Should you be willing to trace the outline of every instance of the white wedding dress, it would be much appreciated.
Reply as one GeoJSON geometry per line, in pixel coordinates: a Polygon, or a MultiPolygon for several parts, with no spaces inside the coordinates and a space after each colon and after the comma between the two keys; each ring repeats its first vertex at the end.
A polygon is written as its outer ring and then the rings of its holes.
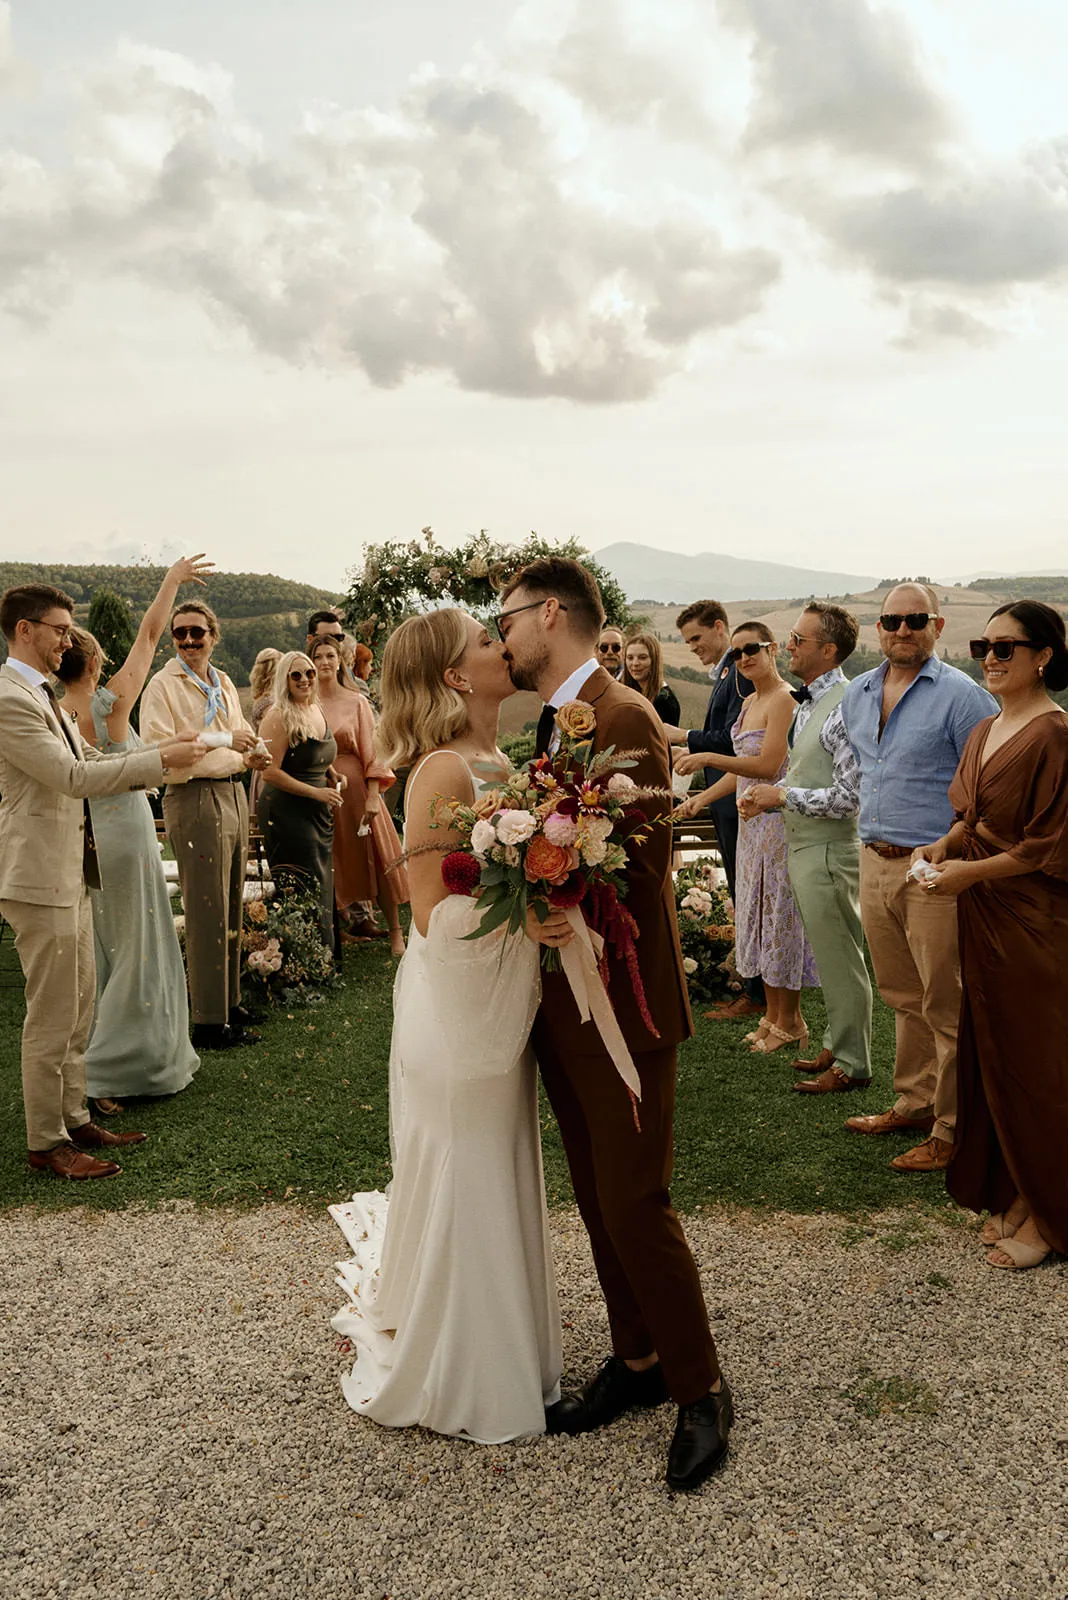
{"type": "Polygon", "coordinates": [[[433,909],[426,939],[413,926],[395,984],[389,1087],[393,1178],[388,1195],[367,1192],[331,1209],[354,1254],[337,1269],[350,1303],[331,1322],[353,1344],[357,1359],[341,1386],[351,1408],[388,1427],[420,1426],[490,1444],[544,1431],[544,1407],[559,1398],[561,1347],[559,1314],[549,1242],[539,1132],[536,1065],[528,1041],[540,994],[538,948],[522,934],[462,942],[478,923],[475,900],[451,895],[433,909]]]}

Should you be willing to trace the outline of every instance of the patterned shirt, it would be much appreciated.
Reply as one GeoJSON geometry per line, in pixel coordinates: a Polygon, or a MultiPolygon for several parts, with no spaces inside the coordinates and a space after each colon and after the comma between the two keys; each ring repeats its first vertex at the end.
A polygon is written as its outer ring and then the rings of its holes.
{"type": "MultiPolygon", "coordinates": [[[[833,775],[830,787],[816,789],[784,788],[784,808],[805,816],[844,821],[857,815],[860,802],[860,771],[856,756],[849,741],[839,704],[827,717],[819,734],[820,745],[832,757],[833,775]]],[[[848,681],[840,666],[835,666],[808,685],[810,697],[799,705],[793,724],[793,737],[795,741],[806,725],[820,699],[835,686],[848,681]]]]}

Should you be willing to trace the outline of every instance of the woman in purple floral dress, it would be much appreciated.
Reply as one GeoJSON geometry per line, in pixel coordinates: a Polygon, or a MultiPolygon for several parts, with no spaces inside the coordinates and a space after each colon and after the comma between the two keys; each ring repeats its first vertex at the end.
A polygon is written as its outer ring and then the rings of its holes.
{"type": "MultiPolygon", "coordinates": [[[[737,852],[735,921],[736,931],[735,965],[741,977],[762,977],[768,1008],[758,1027],[746,1036],[755,1053],[767,1054],[796,1041],[803,1049],[809,1033],[800,1011],[800,988],[818,986],[819,978],[788,879],[787,844],[782,815],[776,812],[740,819],[737,852]]],[[[790,689],[777,672],[775,638],[763,622],[749,620],[733,630],[730,656],[740,673],[754,684],[754,693],[745,699],[740,717],[731,730],[735,756],[716,756],[716,765],[728,775],[687,802],[687,810],[697,810],[733,791],[740,794],[753,783],[780,781],[788,764],[788,733],[796,707],[790,689]]]]}

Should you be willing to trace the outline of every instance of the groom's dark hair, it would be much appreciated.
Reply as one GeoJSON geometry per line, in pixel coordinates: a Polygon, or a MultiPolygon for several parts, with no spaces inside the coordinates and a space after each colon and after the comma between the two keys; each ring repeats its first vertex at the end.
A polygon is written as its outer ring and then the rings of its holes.
{"type": "Polygon", "coordinates": [[[501,599],[504,603],[515,589],[521,588],[536,596],[555,597],[567,612],[570,626],[574,632],[586,638],[599,635],[605,621],[605,610],[597,582],[588,570],[572,559],[555,556],[545,556],[537,559],[522,568],[508,580],[501,590],[501,599]]]}

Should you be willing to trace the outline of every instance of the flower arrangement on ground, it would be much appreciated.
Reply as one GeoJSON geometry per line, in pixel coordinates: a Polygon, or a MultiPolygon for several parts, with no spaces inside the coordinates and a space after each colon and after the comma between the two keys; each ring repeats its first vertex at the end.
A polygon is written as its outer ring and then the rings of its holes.
{"type": "Polygon", "coordinates": [[[257,897],[245,903],[243,934],[243,975],[269,1000],[287,1004],[314,1003],[321,998],[321,991],[338,981],[338,972],[331,952],[323,942],[320,924],[320,910],[317,898],[306,894],[289,894],[268,902],[257,897]]]}
{"type": "Polygon", "coordinates": [[[716,999],[728,985],[727,962],[735,941],[732,903],[716,869],[708,863],[698,862],[681,868],[675,878],[674,889],[683,961],[692,1000],[716,999]]]}

